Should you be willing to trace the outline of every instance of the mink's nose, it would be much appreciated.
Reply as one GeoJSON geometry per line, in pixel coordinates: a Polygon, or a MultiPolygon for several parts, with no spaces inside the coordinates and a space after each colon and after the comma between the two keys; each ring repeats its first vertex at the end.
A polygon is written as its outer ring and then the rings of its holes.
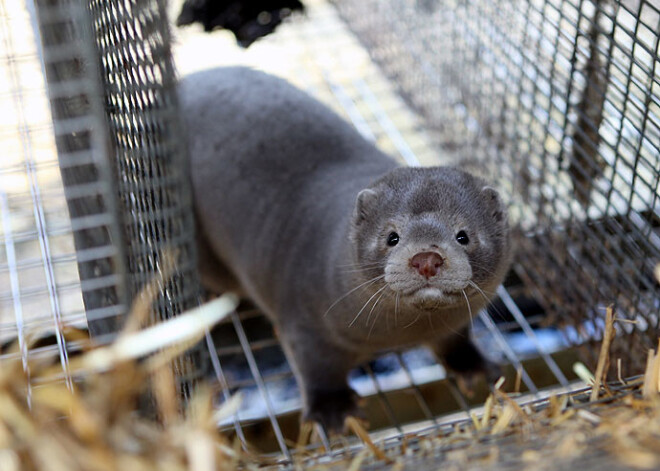
{"type": "Polygon", "coordinates": [[[437,252],[423,252],[415,255],[410,259],[410,264],[423,276],[428,279],[434,276],[445,261],[437,252]]]}

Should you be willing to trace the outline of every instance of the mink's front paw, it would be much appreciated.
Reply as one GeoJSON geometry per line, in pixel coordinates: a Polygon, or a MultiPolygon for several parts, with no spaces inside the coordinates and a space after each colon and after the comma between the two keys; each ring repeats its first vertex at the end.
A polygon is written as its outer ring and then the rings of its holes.
{"type": "MultiPolygon", "coordinates": [[[[466,396],[473,397],[479,379],[483,377],[489,389],[493,389],[495,384],[503,374],[500,366],[483,358],[483,361],[477,364],[473,364],[468,367],[456,369],[449,367],[449,371],[454,374],[461,390],[466,396]]],[[[460,366],[469,366],[463,364],[460,366]]]]}
{"type": "Polygon", "coordinates": [[[439,355],[444,365],[448,371],[456,376],[465,393],[471,394],[477,381],[480,377],[484,377],[488,386],[492,388],[495,383],[502,375],[502,371],[499,365],[490,361],[484,357],[470,340],[467,335],[463,336],[456,336],[444,345],[442,351],[439,355]]]}
{"type": "Polygon", "coordinates": [[[330,433],[342,433],[344,429],[344,422],[346,418],[350,416],[355,417],[361,420],[365,419],[364,413],[359,406],[359,396],[351,389],[345,386],[345,388],[330,390],[319,390],[309,391],[307,399],[307,403],[302,418],[303,421],[313,421],[320,424],[330,433]]]}

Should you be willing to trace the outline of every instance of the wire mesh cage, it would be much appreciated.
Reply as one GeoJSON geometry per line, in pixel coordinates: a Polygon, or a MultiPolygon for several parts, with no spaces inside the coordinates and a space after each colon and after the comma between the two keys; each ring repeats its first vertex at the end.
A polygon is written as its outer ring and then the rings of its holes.
{"type": "MultiPolygon", "coordinates": [[[[643,367],[647,349],[655,345],[658,328],[659,288],[652,271],[660,258],[658,198],[660,159],[660,80],[658,70],[660,13],[657,1],[633,1],[413,2],[355,2],[338,0],[335,4],[375,59],[394,80],[409,103],[423,115],[439,146],[461,163],[496,176],[513,201],[513,215],[519,227],[516,271],[549,315],[547,322],[574,326],[576,341],[599,338],[605,305],[614,304],[620,316],[636,321],[616,343],[617,356],[625,359],[633,372],[643,367]]],[[[593,363],[592,347],[583,350],[593,363]]]]}
{"type": "MultiPolygon", "coordinates": [[[[615,303],[618,315],[635,321],[617,340],[615,356],[624,359],[624,374],[637,373],[657,335],[658,286],[651,272],[659,258],[657,238],[658,148],[657,8],[653,3],[535,2],[357,2],[333,1],[345,22],[337,21],[336,13],[320,1],[309,6],[307,18],[282,31],[277,39],[288,52],[286,61],[306,63],[304,68],[268,67],[314,93],[349,119],[363,134],[408,163],[454,163],[495,178],[510,199],[516,224],[517,264],[488,315],[482,314],[474,329],[478,343],[496,359],[522,372],[522,381],[533,394],[554,383],[570,389],[571,367],[577,356],[567,343],[582,345],[580,358],[592,364],[598,350],[589,347],[601,337],[606,304],[615,303]],[[381,69],[347,65],[361,48],[381,69]],[[603,166],[597,174],[586,169],[603,166]]],[[[296,438],[296,418],[288,412],[300,405],[285,383],[294,383],[277,344],[254,309],[248,307],[216,338],[223,382],[230,390],[243,389],[254,404],[267,405],[239,410],[236,434],[273,451],[287,452],[286,439],[296,438]]],[[[393,354],[368,365],[351,377],[351,385],[367,398],[367,413],[374,429],[387,428],[394,437],[419,420],[431,426],[441,414],[470,407],[470,402],[431,360],[427,362],[409,353],[393,354]],[[438,374],[419,375],[427,366],[438,374]]]]}
{"type": "MultiPolygon", "coordinates": [[[[39,351],[28,352],[24,336],[26,327],[54,332],[63,370],[67,373],[67,345],[61,333],[63,324],[85,325],[85,312],[80,293],[80,282],[76,266],[76,256],[72,235],[77,221],[69,219],[62,181],[59,173],[41,63],[39,59],[40,50],[31,26],[34,18],[21,4],[2,2],[3,35],[2,54],[3,65],[2,96],[6,119],[3,125],[3,146],[6,150],[6,157],[2,161],[2,253],[0,260],[2,303],[0,310],[3,343],[18,338],[23,358],[27,362],[28,353],[35,354],[39,351]]],[[[76,158],[91,161],[89,147],[76,155],[62,157],[62,167],[66,172],[67,164],[74,163],[76,158]]],[[[82,261],[86,257],[112,259],[116,254],[113,248],[101,254],[81,253],[82,261]]],[[[112,229],[112,219],[102,217],[96,225],[109,233],[112,229]]],[[[117,280],[112,280],[108,285],[120,292],[117,280]]],[[[108,190],[102,186],[97,190],[101,195],[108,190]]],[[[54,89],[54,100],[59,93],[54,89]]],[[[67,96],[71,92],[61,91],[67,96]]]]}
{"type": "MultiPolygon", "coordinates": [[[[659,214],[660,147],[659,8],[654,1],[406,1],[309,0],[306,16],[288,19],[275,35],[251,45],[253,63],[283,75],[336,109],[366,137],[407,164],[454,163],[488,175],[507,194],[516,228],[517,263],[492,306],[477,316],[473,332],[476,342],[536,399],[546,396],[545,387],[574,388],[571,367],[578,356],[569,346],[599,339],[605,305],[615,303],[618,315],[634,320],[615,344],[629,374],[638,371],[657,335],[660,289],[651,272],[660,259],[659,214]]],[[[3,71],[0,99],[7,109],[0,134],[9,157],[0,162],[0,246],[0,339],[20,339],[27,327],[40,326],[55,334],[54,345],[21,350],[24,358],[57,348],[65,374],[70,346],[62,334],[65,325],[85,325],[98,340],[107,340],[119,328],[132,301],[146,283],[156,278],[160,292],[154,312],[166,319],[196,304],[200,298],[195,263],[194,230],[185,159],[185,137],[178,122],[171,38],[163,0],[118,1],[38,0],[24,6],[0,1],[3,71]],[[165,254],[176,251],[175,268],[168,267],[165,254]]],[[[267,320],[248,301],[178,365],[178,375],[185,385],[205,371],[218,382],[220,403],[239,390],[245,396],[240,410],[219,425],[242,441],[286,461],[296,453],[300,399],[290,368],[267,320]]],[[[447,422],[468,416],[472,407],[485,399],[486,388],[469,398],[424,349],[387,354],[351,373],[350,383],[366,400],[365,410],[377,437],[399,437],[407,431],[427,428],[444,429],[447,422]]],[[[201,68],[223,60],[203,52],[201,68]]],[[[326,451],[331,449],[328,437],[318,430],[326,451]]],[[[194,49],[216,50],[192,40],[194,49]]],[[[180,65],[193,55],[181,53],[180,65]]]]}
{"type": "MultiPolygon", "coordinates": [[[[4,133],[9,143],[21,143],[2,163],[3,252],[0,269],[9,282],[2,282],[2,326],[5,341],[17,336],[22,346],[24,329],[54,334],[65,373],[68,352],[76,347],[66,344],[63,332],[68,325],[86,328],[99,343],[110,340],[121,326],[132,301],[149,281],[158,280],[160,293],[153,311],[157,318],[168,318],[198,303],[199,294],[194,262],[192,213],[184,161],[185,144],[178,129],[173,70],[169,47],[168,25],[162,2],[83,2],[75,1],[32,1],[25,5],[3,2],[3,96],[15,112],[4,133]],[[176,257],[175,267],[166,267],[167,255],[176,257]]],[[[202,359],[192,355],[182,360],[177,368],[183,385],[200,375],[202,359]]],[[[24,347],[22,352],[25,362],[34,352],[24,347]]],[[[41,343],[44,351],[54,348],[45,338],[41,343]]]]}
{"type": "MultiPolygon", "coordinates": [[[[449,163],[432,145],[423,122],[397,94],[396,88],[371,61],[368,53],[350,32],[332,7],[324,2],[308,2],[306,18],[292,21],[275,36],[251,48],[243,59],[249,64],[263,67],[285,77],[319,97],[354,124],[361,133],[403,161],[412,164],[449,163]]],[[[243,406],[233,419],[224,423],[248,443],[256,444],[263,452],[296,453],[290,444],[297,439],[300,400],[292,373],[266,319],[251,305],[245,304],[229,325],[224,325],[214,331],[211,350],[217,352],[218,358],[212,357],[218,379],[229,397],[230,392],[241,391],[244,396],[243,406]]],[[[435,425],[438,416],[458,411],[464,414],[486,397],[485,389],[471,398],[463,395],[428,352],[420,349],[389,354],[355,371],[349,379],[351,386],[365,398],[367,415],[373,430],[381,429],[384,435],[398,436],[405,430],[435,425]]],[[[574,377],[570,367],[576,356],[573,351],[559,351],[566,346],[553,329],[538,328],[544,311],[533,299],[525,295],[521,281],[513,277],[500,292],[503,299],[492,308],[493,317],[484,313],[475,322],[474,334],[478,343],[495,361],[512,364],[507,371],[512,383],[518,369],[522,374],[523,388],[538,396],[542,388],[559,384],[567,388],[574,377]]],[[[192,48],[182,46],[181,59],[185,64],[197,50],[221,50],[222,42],[209,38],[207,42],[194,41],[192,48]]],[[[232,63],[233,57],[226,62],[203,53],[203,65],[232,63]]]]}

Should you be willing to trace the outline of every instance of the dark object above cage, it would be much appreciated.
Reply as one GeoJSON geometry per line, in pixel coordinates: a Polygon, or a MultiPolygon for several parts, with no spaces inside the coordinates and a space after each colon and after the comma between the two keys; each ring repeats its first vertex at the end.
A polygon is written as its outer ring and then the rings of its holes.
{"type": "Polygon", "coordinates": [[[210,32],[216,29],[227,29],[233,32],[240,46],[247,48],[256,40],[273,32],[282,21],[294,11],[298,10],[303,11],[305,6],[298,0],[253,0],[243,1],[221,0],[186,0],[177,19],[176,26],[184,26],[198,22],[202,24],[206,32],[210,32]]]}

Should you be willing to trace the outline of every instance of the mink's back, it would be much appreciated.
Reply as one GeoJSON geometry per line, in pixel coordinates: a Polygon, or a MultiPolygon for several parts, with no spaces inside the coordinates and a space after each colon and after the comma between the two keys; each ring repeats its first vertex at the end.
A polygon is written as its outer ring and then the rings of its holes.
{"type": "Polygon", "coordinates": [[[275,275],[283,279],[317,278],[322,284],[327,276],[327,258],[340,257],[357,193],[398,165],[361,136],[354,128],[325,106],[281,79],[243,67],[228,67],[199,72],[183,78],[179,88],[179,96],[187,130],[193,188],[199,228],[211,249],[234,274],[249,294],[265,308],[277,304],[278,288],[272,280],[275,275]],[[307,260],[305,266],[298,266],[301,259],[307,260]]]}

